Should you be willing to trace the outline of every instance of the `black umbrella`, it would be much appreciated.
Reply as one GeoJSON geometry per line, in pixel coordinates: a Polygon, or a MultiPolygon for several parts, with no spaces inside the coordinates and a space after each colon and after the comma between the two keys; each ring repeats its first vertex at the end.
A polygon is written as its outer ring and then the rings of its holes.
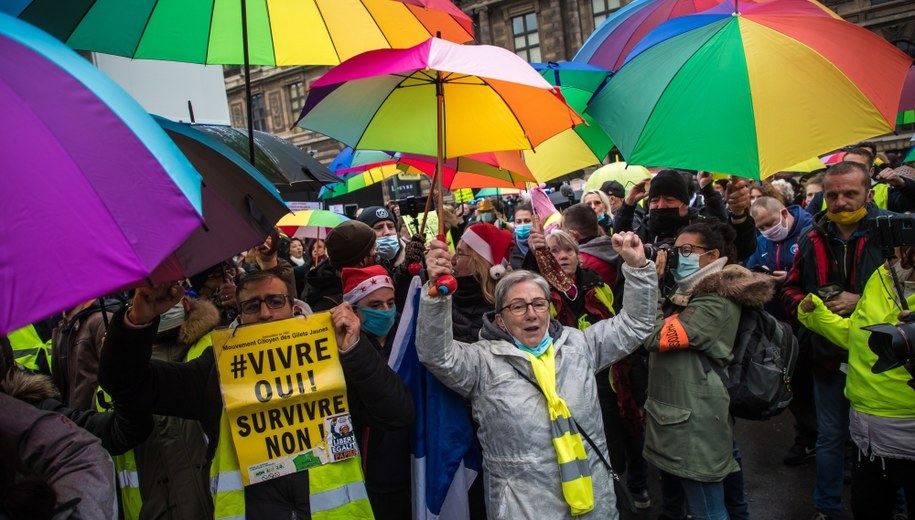
{"type": "MultiPolygon", "coordinates": [[[[265,132],[254,130],[255,155],[254,166],[283,193],[298,191],[309,191],[318,192],[323,185],[340,182],[340,178],[308,153],[288,141],[265,132]]],[[[194,128],[220,140],[244,157],[248,157],[248,131],[244,128],[237,128],[221,125],[195,124],[194,128]]]]}

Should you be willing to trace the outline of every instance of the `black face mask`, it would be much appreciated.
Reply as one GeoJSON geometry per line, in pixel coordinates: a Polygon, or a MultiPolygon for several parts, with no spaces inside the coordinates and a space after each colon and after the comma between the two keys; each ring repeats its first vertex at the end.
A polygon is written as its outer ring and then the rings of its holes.
{"type": "Polygon", "coordinates": [[[648,227],[650,231],[654,236],[656,240],[674,237],[678,234],[679,230],[688,225],[689,221],[688,217],[681,217],[679,213],[679,208],[658,208],[649,210],[648,227]]]}

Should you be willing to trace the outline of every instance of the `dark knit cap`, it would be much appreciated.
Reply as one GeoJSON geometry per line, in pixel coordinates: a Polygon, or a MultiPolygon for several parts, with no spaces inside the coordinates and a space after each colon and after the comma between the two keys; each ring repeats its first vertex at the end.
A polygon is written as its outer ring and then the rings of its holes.
{"type": "Polygon", "coordinates": [[[614,180],[604,182],[601,186],[600,190],[608,195],[612,195],[618,198],[625,198],[625,189],[623,185],[619,182],[614,180]]]}
{"type": "Polygon", "coordinates": [[[374,227],[377,222],[384,220],[390,221],[396,225],[396,220],[393,214],[387,209],[382,206],[371,206],[364,209],[357,218],[357,220],[366,224],[370,227],[374,227]]]}
{"type": "Polygon", "coordinates": [[[649,200],[658,196],[669,196],[681,201],[685,204],[689,204],[689,199],[688,188],[685,180],[681,174],[676,170],[662,170],[651,180],[649,192],[649,200]]]}
{"type": "Polygon", "coordinates": [[[366,224],[357,220],[350,220],[340,224],[329,233],[325,241],[326,252],[331,264],[336,269],[341,270],[346,267],[356,267],[363,259],[369,255],[376,242],[376,238],[374,230],[366,224]]]}

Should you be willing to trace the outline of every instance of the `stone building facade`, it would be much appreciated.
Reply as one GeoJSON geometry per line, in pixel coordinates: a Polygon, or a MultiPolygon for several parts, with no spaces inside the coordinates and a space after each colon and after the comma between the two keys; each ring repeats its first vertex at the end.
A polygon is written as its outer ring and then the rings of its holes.
{"type": "MultiPolygon", "coordinates": [[[[456,0],[456,4],[473,18],[478,42],[501,46],[515,52],[531,62],[558,61],[571,59],[597,25],[611,13],[626,4],[629,0],[456,0]]],[[[312,151],[319,160],[329,162],[343,146],[339,142],[311,132],[291,128],[297,117],[308,85],[326,71],[327,67],[253,67],[251,72],[254,116],[255,126],[290,140],[303,149],[312,151]]],[[[825,4],[844,18],[879,34],[909,54],[915,57],[915,3],[911,0],[825,0],[825,4]]],[[[245,97],[241,67],[226,67],[225,75],[229,106],[233,126],[245,126],[245,97]]],[[[910,124],[897,127],[897,134],[874,139],[881,150],[901,150],[908,147],[915,125],[910,124]]]]}

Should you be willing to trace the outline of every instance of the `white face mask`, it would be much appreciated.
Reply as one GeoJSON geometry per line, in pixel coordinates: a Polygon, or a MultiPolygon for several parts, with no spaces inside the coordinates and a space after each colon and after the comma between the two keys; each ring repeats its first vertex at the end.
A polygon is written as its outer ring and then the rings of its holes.
{"type": "Polygon", "coordinates": [[[767,239],[773,242],[779,242],[783,240],[788,236],[790,229],[787,225],[787,220],[784,214],[780,214],[780,219],[778,223],[765,230],[759,232],[767,239]]]}
{"type": "Polygon", "coordinates": [[[903,286],[903,291],[906,298],[910,297],[915,291],[915,281],[908,281],[908,279],[912,273],[912,268],[906,269],[901,266],[901,262],[897,262],[892,267],[892,269],[895,273],[896,276],[903,286]]]}

